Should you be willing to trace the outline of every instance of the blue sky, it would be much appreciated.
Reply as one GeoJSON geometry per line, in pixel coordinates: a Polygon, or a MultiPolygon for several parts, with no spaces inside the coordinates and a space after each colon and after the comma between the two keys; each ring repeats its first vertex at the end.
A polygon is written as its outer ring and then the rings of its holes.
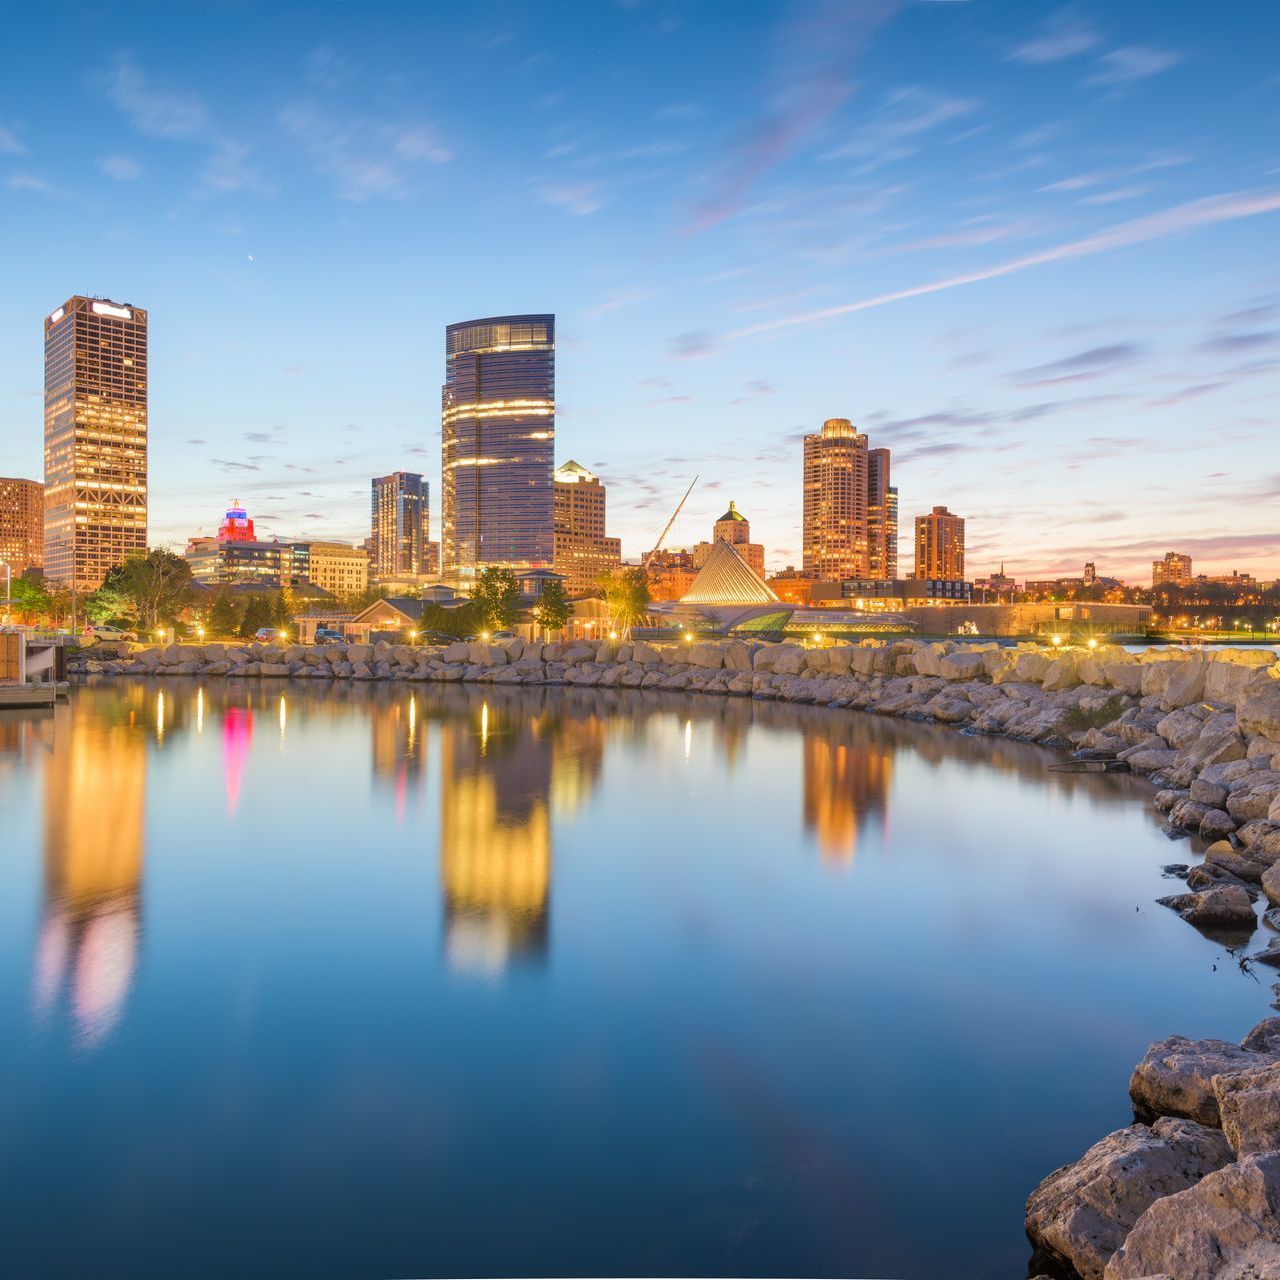
{"type": "Polygon", "coordinates": [[[268,534],[359,539],[367,532],[368,477],[402,467],[426,473],[439,528],[439,400],[445,323],[493,313],[554,310],[559,324],[557,456],[596,468],[609,485],[610,523],[632,557],[650,545],[694,473],[703,477],[672,538],[692,543],[734,497],[776,566],[799,559],[800,434],[845,415],[893,450],[908,566],[911,516],[941,502],[968,518],[969,573],[1078,571],[1083,558],[1138,581],[1166,548],[1191,551],[1202,570],[1280,573],[1280,6],[1141,0],[1070,8],[1021,0],[798,0],[794,3],[562,0],[558,3],[51,3],[11,7],[0,52],[0,474],[41,475],[41,318],[74,291],[105,295],[151,311],[152,541],[180,546],[238,496],[268,534]]]}

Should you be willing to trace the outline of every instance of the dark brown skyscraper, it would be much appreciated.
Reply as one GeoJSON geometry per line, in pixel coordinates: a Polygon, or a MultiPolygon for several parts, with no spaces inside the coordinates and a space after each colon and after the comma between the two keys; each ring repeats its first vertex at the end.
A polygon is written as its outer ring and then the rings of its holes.
{"type": "Polygon", "coordinates": [[[147,546],[148,399],[147,380],[148,316],[142,309],[76,295],[45,319],[45,464],[44,569],[49,581],[91,592],[100,585],[107,571],[147,546]]]}

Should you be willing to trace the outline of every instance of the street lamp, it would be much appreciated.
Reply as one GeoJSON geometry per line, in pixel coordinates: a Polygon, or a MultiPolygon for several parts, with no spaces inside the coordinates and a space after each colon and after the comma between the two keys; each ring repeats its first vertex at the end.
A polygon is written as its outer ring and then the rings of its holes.
{"type": "Polygon", "coordinates": [[[1059,634],[1055,634],[1051,636],[1051,643],[1055,646],[1061,646],[1063,642],[1063,637],[1059,634]]]}

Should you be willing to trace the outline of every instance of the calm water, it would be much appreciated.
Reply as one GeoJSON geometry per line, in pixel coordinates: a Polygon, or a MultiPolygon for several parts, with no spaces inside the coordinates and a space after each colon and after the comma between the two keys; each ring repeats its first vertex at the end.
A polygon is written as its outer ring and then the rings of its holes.
{"type": "Polygon", "coordinates": [[[0,1272],[16,1276],[762,1274],[928,1277],[1024,1275],[1023,1198],[1043,1174],[1127,1120],[1126,1077],[1148,1042],[1171,1032],[1237,1038],[1268,1011],[1269,991],[1151,899],[1171,889],[1158,867],[1187,853],[1157,830],[1144,784],[1128,778],[1049,774],[1041,750],[838,711],[618,692],[164,682],[81,688],[52,717],[0,716],[0,1272]]]}

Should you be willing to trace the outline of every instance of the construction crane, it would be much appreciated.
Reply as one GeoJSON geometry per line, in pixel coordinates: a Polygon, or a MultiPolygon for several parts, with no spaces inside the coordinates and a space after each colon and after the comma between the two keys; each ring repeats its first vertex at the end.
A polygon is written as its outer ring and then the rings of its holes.
{"type": "Polygon", "coordinates": [[[648,555],[649,556],[641,558],[646,562],[657,554],[691,493],[700,476],[696,475],[664,527],[655,545],[648,555]]]}

